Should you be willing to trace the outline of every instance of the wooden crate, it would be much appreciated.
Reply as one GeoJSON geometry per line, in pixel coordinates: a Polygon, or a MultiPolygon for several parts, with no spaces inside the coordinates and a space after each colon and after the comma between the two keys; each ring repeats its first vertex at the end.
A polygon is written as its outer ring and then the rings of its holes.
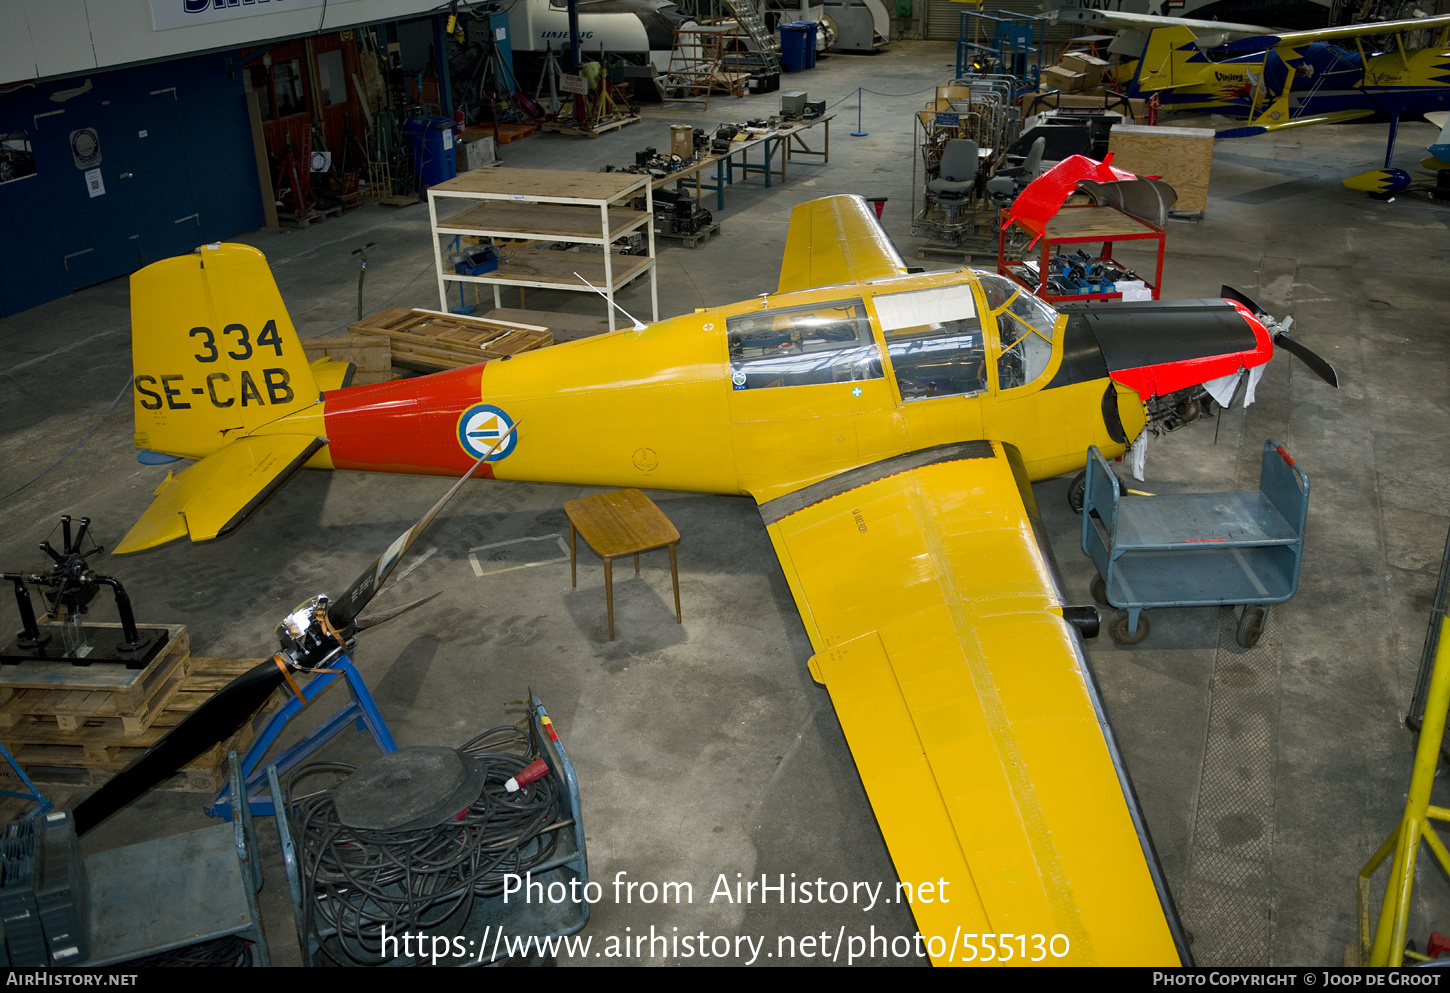
{"type": "MultiPolygon", "coordinates": [[[[189,638],[185,625],[168,625],[169,643],[143,670],[132,670],[115,663],[97,663],[83,668],[64,661],[34,661],[0,668],[0,734],[9,742],[20,729],[36,726],[67,732],[97,720],[125,735],[143,735],[176,693],[190,671],[189,638]]],[[[120,624],[94,624],[90,627],[122,632],[120,624]]]]}
{"type": "Polygon", "coordinates": [[[345,336],[302,340],[304,351],[310,363],[326,356],[338,362],[353,362],[354,374],[350,385],[365,385],[389,381],[392,377],[392,360],[389,340],[383,336],[367,334],[352,334],[345,336]]]}
{"type": "Polygon", "coordinates": [[[386,336],[390,341],[393,362],[407,367],[428,370],[456,368],[483,361],[496,359],[552,344],[553,336],[545,329],[519,327],[508,323],[441,313],[436,311],[389,308],[349,325],[353,333],[386,336]]]}
{"type": "MultiPolygon", "coordinates": [[[[238,675],[267,660],[257,659],[189,658],[192,673],[181,684],[168,705],[143,734],[134,737],[102,719],[86,722],[71,732],[38,723],[4,731],[2,736],[17,761],[35,783],[45,786],[99,787],[163,736],[238,675]]],[[[256,739],[268,721],[291,697],[285,686],[274,692],[267,702],[238,732],[185,765],[182,770],[155,788],[169,791],[216,792],[227,782],[226,755],[231,749],[243,753],[256,739]]],[[[0,765],[0,784],[17,784],[8,766],[0,765]]]]}
{"type": "Polygon", "coordinates": [[[1109,147],[1114,156],[1113,165],[1145,176],[1157,176],[1174,188],[1178,198],[1172,209],[1179,212],[1200,213],[1206,209],[1214,136],[1213,130],[1205,128],[1156,127],[1119,124],[1112,128],[1109,147]]]}

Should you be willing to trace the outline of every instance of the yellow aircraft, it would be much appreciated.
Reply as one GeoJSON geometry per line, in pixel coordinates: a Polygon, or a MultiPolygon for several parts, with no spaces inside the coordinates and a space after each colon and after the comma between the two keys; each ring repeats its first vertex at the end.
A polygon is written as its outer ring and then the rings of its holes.
{"type": "Polygon", "coordinates": [[[1247,125],[1216,132],[1219,138],[1247,137],[1312,124],[1389,122],[1389,132],[1384,167],[1344,179],[1348,188],[1386,194],[1410,185],[1410,175],[1390,167],[1399,121],[1424,117],[1443,129],[1424,165],[1433,169],[1450,168],[1442,159],[1450,153],[1450,130],[1442,114],[1450,109],[1450,14],[1293,31],[1241,24],[1099,10],[1064,9],[1055,12],[1057,21],[1119,28],[1109,50],[1123,57],[1114,78],[1132,97],[1157,94],[1165,110],[1220,114],[1247,119],[1247,125]]]}
{"type": "Polygon", "coordinates": [[[226,533],[298,466],[460,476],[496,445],[480,474],[506,479],[747,494],[756,500],[815,650],[809,670],[829,689],[902,882],[913,885],[923,945],[935,963],[1188,964],[1188,950],[1075,626],[1096,627],[1095,611],[1067,606],[1038,521],[1030,482],[1083,467],[1088,446],[1119,456],[1148,423],[1148,399],[1267,362],[1278,338],[1240,300],[1103,305],[1068,316],[997,275],[974,272],[910,273],[861,198],[838,195],[794,208],[779,288],[763,297],[444,373],[345,389],[346,368],[325,360],[309,366],[261,252],[222,244],[152,265],[132,276],[137,446],[201,460],[167,481],[117,551],[136,551],[187,535],[198,541],[226,533]]]}

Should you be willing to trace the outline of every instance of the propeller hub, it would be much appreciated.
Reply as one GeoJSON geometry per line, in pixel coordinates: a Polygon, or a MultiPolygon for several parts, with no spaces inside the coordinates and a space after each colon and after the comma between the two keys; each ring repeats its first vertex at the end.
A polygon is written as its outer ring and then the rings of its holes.
{"type": "Polygon", "coordinates": [[[276,626],[275,633],[281,647],[281,654],[294,669],[313,670],[328,663],[347,650],[346,638],[328,622],[327,613],[331,600],[324,594],[319,594],[301,603],[276,626]]]}

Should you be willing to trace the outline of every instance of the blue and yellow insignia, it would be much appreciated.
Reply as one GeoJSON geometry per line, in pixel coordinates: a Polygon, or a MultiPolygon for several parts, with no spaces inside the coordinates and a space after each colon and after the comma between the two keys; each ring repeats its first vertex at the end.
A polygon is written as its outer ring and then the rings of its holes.
{"type": "MultiPolygon", "coordinates": [[[[467,408],[459,418],[457,435],[460,446],[475,460],[481,458],[513,425],[513,421],[506,412],[496,406],[488,404],[478,404],[467,408]]],[[[488,462],[497,462],[507,457],[516,447],[518,437],[516,431],[495,451],[488,458],[488,462]]]]}

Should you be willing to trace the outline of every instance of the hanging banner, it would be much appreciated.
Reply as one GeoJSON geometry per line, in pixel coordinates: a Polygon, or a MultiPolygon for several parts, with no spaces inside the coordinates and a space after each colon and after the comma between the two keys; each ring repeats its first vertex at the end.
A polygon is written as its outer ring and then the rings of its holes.
{"type": "Polygon", "coordinates": [[[158,31],[204,24],[258,15],[324,7],[328,0],[150,0],[153,28],[158,31]]]}

